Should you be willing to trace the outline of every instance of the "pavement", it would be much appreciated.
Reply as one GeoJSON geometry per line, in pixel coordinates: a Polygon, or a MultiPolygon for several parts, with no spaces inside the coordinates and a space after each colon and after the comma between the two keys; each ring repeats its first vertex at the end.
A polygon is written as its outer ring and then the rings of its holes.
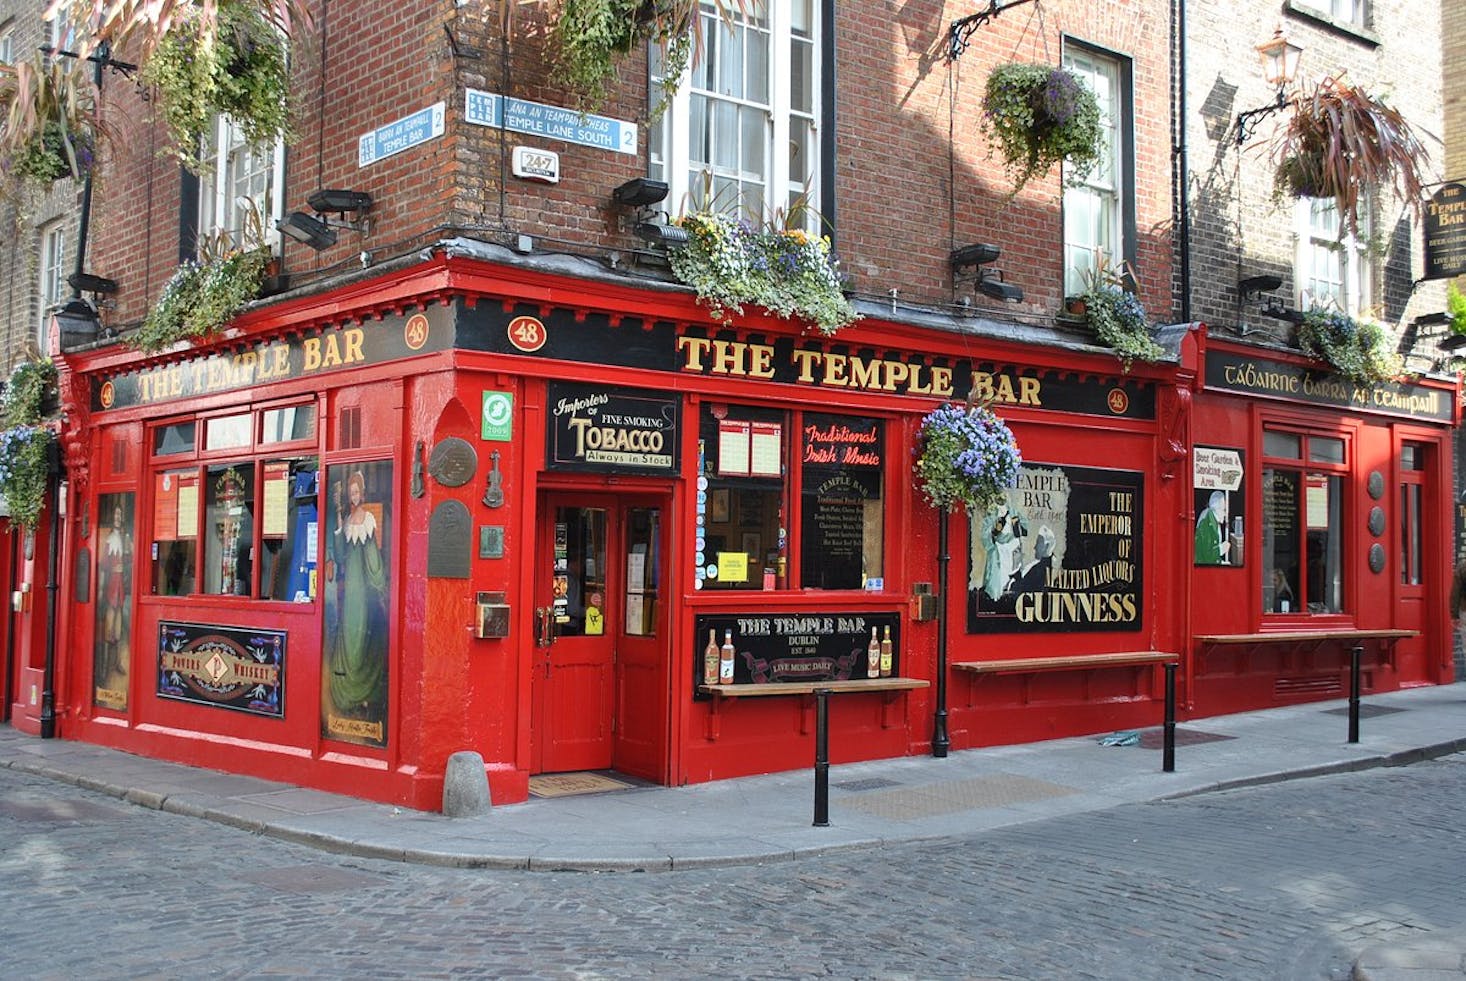
{"type": "MultiPolygon", "coordinates": [[[[947,838],[1053,817],[1301,778],[1410,763],[1466,751],[1466,683],[1370,695],[1362,703],[1359,743],[1348,744],[1347,701],[1320,702],[1189,721],[1177,727],[1174,772],[1163,772],[1160,728],[955,752],[942,760],[925,756],[831,765],[829,773],[828,826],[815,826],[815,779],[812,769],[681,787],[639,786],[597,794],[533,799],[469,818],[450,818],[275,782],[178,765],[79,742],[37,739],[0,725],[0,765],[110,795],[146,807],[222,824],[332,852],[376,859],[468,868],[599,871],[659,871],[792,861],[843,849],[875,849],[901,842],[947,838]],[[1105,745],[1101,738],[1116,735],[1127,745],[1105,745]]],[[[1384,945],[1363,951],[1353,967],[1357,981],[1429,981],[1466,978],[1466,932],[1434,932],[1411,944],[1384,945]]]]}

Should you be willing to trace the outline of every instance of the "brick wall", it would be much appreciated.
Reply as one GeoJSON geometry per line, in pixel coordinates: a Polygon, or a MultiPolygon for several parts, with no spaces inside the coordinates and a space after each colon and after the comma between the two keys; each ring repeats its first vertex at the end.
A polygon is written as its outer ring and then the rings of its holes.
{"type": "MultiPolygon", "coordinates": [[[[1235,146],[1233,125],[1238,112],[1271,103],[1275,93],[1263,80],[1255,49],[1280,22],[1291,40],[1303,47],[1300,72],[1305,85],[1340,72],[1402,111],[1433,156],[1426,180],[1439,180],[1442,161],[1441,66],[1439,49],[1418,39],[1439,37],[1441,4],[1416,0],[1374,0],[1370,25],[1365,33],[1350,32],[1312,14],[1301,0],[1272,0],[1235,0],[1228,4],[1191,4],[1188,8],[1188,139],[1190,175],[1192,301],[1194,318],[1224,331],[1242,323],[1283,337],[1287,325],[1259,314],[1258,305],[1241,306],[1235,285],[1241,277],[1275,273],[1285,281],[1276,296],[1293,306],[1295,249],[1293,201],[1273,197],[1270,142],[1285,113],[1264,120],[1244,147],[1235,146]]],[[[1423,270],[1420,230],[1400,201],[1383,196],[1376,214],[1378,316],[1398,330],[1422,314],[1444,309],[1444,286],[1436,282],[1412,286],[1423,270]]],[[[1429,367],[1435,352],[1422,346],[1411,366],[1429,367]]]]}
{"type": "MultiPolygon", "coordinates": [[[[1013,9],[974,33],[968,51],[955,63],[945,59],[948,24],[971,11],[971,4],[913,0],[894,12],[881,5],[841,3],[836,31],[839,72],[836,174],[839,249],[854,290],[883,298],[894,288],[903,302],[943,307],[973,292],[970,279],[955,291],[946,258],[952,246],[986,240],[1004,247],[1000,268],[1027,293],[1022,305],[985,303],[998,312],[1049,320],[1061,300],[1062,229],[1057,169],[1009,201],[1010,185],[979,130],[982,84],[991,65],[1008,60],[1058,61],[1066,36],[1134,60],[1135,79],[1138,266],[1147,306],[1162,320],[1171,300],[1168,6],[1163,0],[1069,0],[1013,9]]],[[[485,18],[475,5],[333,4],[295,44],[299,123],[289,151],[287,209],[301,208],[310,189],[337,186],[369,191],[377,201],[369,238],[343,231],[337,246],[320,253],[290,243],[284,266],[298,281],[355,266],[364,250],[374,263],[411,252],[437,237],[458,232],[505,243],[529,234],[541,249],[597,254],[636,246],[609,200],[612,187],[646,172],[647,89],[645,57],[630,57],[601,114],[641,124],[641,152],[633,156],[462,124],[463,89],[473,87],[558,105],[571,103],[555,86],[544,56],[536,7],[515,4],[507,36],[496,15],[485,18]],[[364,168],[356,167],[357,136],[441,99],[448,104],[448,135],[364,168]],[[540,146],[560,154],[562,182],[551,187],[506,176],[514,145],[540,146]]],[[[108,190],[100,204],[106,230],[97,244],[125,286],[114,315],[119,325],[139,320],[169,275],[176,258],[177,168],[158,156],[161,135],[147,128],[108,158],[108,190]]],[[[122,85],[109,88],[109,110],[144,122],[148,107],[122,85]]]]}

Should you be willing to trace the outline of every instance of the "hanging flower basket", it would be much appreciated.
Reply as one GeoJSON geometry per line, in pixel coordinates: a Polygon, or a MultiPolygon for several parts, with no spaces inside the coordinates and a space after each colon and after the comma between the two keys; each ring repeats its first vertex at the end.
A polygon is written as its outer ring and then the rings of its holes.
{"type": "Polygon", "coordinates": [[[1424,198],[1421,173],[1428,164],[1428,154],[1401,113],[1359,87],[1348,85],[1339,77],[1326,77],[1313,90],[1293,98],[1293,113],[1272,146],[1277,193],[1297,198],[1333,198],[1347,229],[1357,232],[1361,196],[1374,188],[1391,186],[1417,213],[1424,198]]]}
{"type": "Polygon", "coordinates": [[[7,427],[28,426],[37,424],[42,419],[45,407],[56,398],[57,369],[49,357],[36,361],[23,361],[16,364],[6,382],[3,396],[0,400],[0,423],[7,427]]]}
{"type": "Polygon", "coordinates": [[[22,425],[0,430],[0,495],[5,499],[12,521],[33,529],[43,508],[49,473],[48,461],[50,444],[54,439],[54,433],[50,428],[40,425],[22,425]]]}
{"type": "Polygon", "coordinates": [[[981,514],[1005,500],[1005,490],[1016,487],[1022,458],[1013,433],[987,404],[965,406],[949,403],[934,410],[923,419],[917,434],[918,457],[914,469],[919,489],[933,507],[945,511],[960,505],[965,506],[970,514],[981,514]]]}
{"type": "Polygon", "coordinates": [[[0,159],[7,174],[45,186],[65,177],[82,178],[92,166],[95,144],[95,88],[86,73],[64,58],[49,59],[39,54],[35,60],[11,65],[0,64],[0,159]]]}
{"type": "Polygon", "coordinates": [[[1016,194],[1032,179],[1046,174],[1056,162],[1067,161],[1067,179],[1071,184],[1083,179],[1100,161],[1102,133],[1099,104],[1092,90],[1067,70],[1046,65],[1009,63],[996,66],[988,76],[983,99],[983,126],[1006,163],[1016,194]]]}
{"type": "Polygon", "coordinates": [[[748,303],[755,304],[782,318],[805,320],[828,336],[860,318],[845,295],[837,259],[831,254],[828,239],[807,234],[804,230],[761,227],[722,214],[694,213],[678,218],[676,223],[689,233],[687,245],[670,249],[668,259],[674,274],[681,282],[694,288],[714,319],[727,322],[748,303]]]}
{"type": "Polygon", "coordinates": [[[1136,360],[1151,362],[1159,360],[1165,351],[1154,341],[1147,316],[1137,296],[1115,284],[1095,284],[1080,296],[1087,325],[1100,342],[1112,348],[1121,360],[1126,372],[1136,360]]]}
{"type": "Polygon", "coordinates": [[[284,38],[258,3],[250,0],[224,0],[219,4],[216,30],[207,31],[199,9],[190,7],[160,39],[142,65],[142,79],[157,89],[159,109],[180,160],[193,171],[200,170],[199,147],[217,114],[227,114],[240,128],[249,146],[263,150],[289,135],[291,114],[290,77],[284,38]]]}
{"type": "Polygon", "coordinates": [[[182,340],[208,337],[218,332],[251,300],[259,295],[271,254],[265,247],[230,252],[219,258],[203,263],[189,261],[180,265],[142,324],[130,339],[133,346],[146,354],[161,351],[182,340]]]}
{"type": "Polygon", "coordinates": [[[1383,325],[1371,320],[1356,319],[1337,311],[1314,308],[1305,312],[1298,329],[1298,344],[1303,352],[1330,365],[1334,372],[1358,384],[1371,385],[1396,378],[1403,370],[1403,359],[1391,346],[1389,336],[1383,325]]]}

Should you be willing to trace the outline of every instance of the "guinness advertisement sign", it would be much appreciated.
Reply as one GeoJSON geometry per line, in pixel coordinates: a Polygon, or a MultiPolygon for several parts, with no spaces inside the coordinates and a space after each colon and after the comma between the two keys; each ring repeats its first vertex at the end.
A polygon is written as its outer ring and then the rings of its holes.
{"type": "Polygon", "coordinates": [[[1453,422],[1453,397],[1450,391],[1417,385],[1389,382],[1363,386],[1336,374],[1325,374],[1296,365],[1260,357],[1214,350],[1206,356],[1206,387],[1213,389],[1286,400],[1444,423],[1453,422]]]}
{"type": "Polygon", "coordinates": [[[557,470],[652,473],[674,475],[679,469],[680,399],[604,386],[550,384],[547,409],[547,468],[557,470]]]}

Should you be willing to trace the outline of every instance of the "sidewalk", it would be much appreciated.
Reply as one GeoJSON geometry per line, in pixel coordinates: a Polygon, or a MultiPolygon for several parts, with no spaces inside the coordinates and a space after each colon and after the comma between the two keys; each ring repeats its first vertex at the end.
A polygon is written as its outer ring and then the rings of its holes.
{"type": "MultiPolygon", "coordinates": [[[[830,766],[829,827],[813,827],[813,769],[677,788],[641,787],[607,793],[542,799],[495,807],[483,817],[452,819],[278,783],[156,761],[82,743],[36,739],[0,726],[0,765],[109,794],[144,806],[212,821],[338,853],[443,866],[604,871],[655,871],[794,860],[837,849],[882,847],[888,843],[960,835],[1067,814],[1321,774],[1395,765],[1466,751],[1466,685],[1447,685],[1368,696],[1363,703],[1359,744],[1347,744],[1346,701],[1316,703],[1192,721],[1178,726],[1175,773],[1162,773],[1158,729],[1145,731],[1140,745],[1105,746],[1094,736],[952,753],[947,759],[917,757],[830,766]]],[[[1466,934],[1364,952],[1356,966],[1356,978],[1380,981],[1466,976],[1466,934]]]]}

